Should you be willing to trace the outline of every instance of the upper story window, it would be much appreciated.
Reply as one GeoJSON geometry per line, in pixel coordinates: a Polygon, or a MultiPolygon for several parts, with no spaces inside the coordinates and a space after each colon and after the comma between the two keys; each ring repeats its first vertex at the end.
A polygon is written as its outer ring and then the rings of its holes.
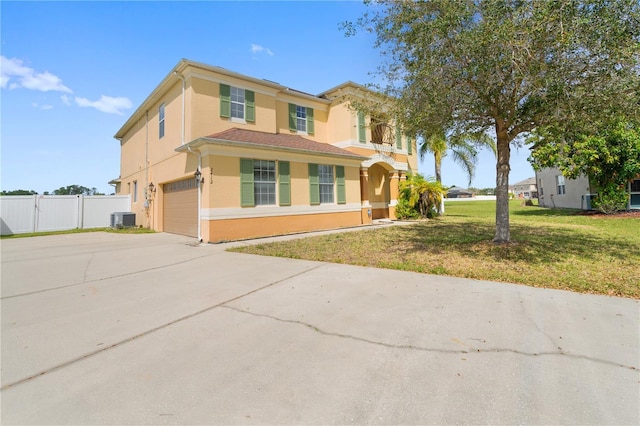
{"type": "Polygon", "coordinates": [[[563,195],[566,193],[565,184],[565,180],[563,175],[558,175],[556,176],[557,190],[557,194],[559,195],[563,195]]]}
{"type": "Polygon", "coordinates": [[[165,133],[165,105],[163,102],[159,107],[159,115],[158,113],[159,119],[159,138],[163,138],[165,133]]]}
{"type": "Polygon", "coordinates": [[[307,114],[306,112],[307,108],[305,107],[300,106],[296,106],[296,122],[297,130],[302,132],[306,132],[307,130],[307,114]]]}
{"type": "Polygon", "coordinates": [[[234,87],[231,87],[230,99],[231,101],[231,117],[234,118],[245,119],[245,90],[234,87]]]}
{"type": "Polygon", "coordinates": [[[305,133],[310,135],[314,135],[314,112],[313,108],[305,107],[294,104],[289,104],[289,127],[291,131],[305,133]]]}
{"type": "Polygon", "coordinates": [[[255,122],[255,93],[252,91],[224,84],[220,84],[220,117],[229,118],[236,121],[245,122],[255,122]]]}

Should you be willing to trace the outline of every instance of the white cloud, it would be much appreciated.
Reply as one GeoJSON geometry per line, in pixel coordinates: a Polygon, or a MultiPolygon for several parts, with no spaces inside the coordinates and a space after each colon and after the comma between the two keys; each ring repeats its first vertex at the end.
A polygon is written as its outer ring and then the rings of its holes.
{"type": "Polygon", "coordinates": [[[81,107],[91,107],[103,112],[113,114],[123,115],[122,109],[129,109],[132,107],[132,103],[127,97],[113,97],[102,95],[98,101],[91,101],[85,98],[75,97],[76,104],[81,107]]]}
{"type": "Polygon", "coordinates": [[[65,105],[69,106],[71,105],[71,101],[68,95],[65,94],[60,97],[62,101],[65,105]]]}
{"type": "Polygon", "coordinates": [[[50,91],[56,91],[72,93],[72,90],[65,86],[60,78],[52,74],[47,71],[43,72],[37,72],[33,69],[23,65],[23,61],[17,58],[9,59],[0,55],[0,84],[2,88],[6,88],[8,84],[9,89],[25,88],[32,90],[36,90],[45,92],[50,91]]]}
{"type": "Polygon", "coordinates": [[[33,102],[32,105],[34,108],[38,108],[44,110],[48,110],[53,109],[53,105],[46,104],[42,105],[39,104],[35,102],[33,102]]]}
{"type": "Polygon", "coordinates": [[[274,56],[274,53],[269,49],[257,44],[251,44],[251,49],[250,49],[253,54],[264,53],[265,53],[270,56],[274,56]]]}

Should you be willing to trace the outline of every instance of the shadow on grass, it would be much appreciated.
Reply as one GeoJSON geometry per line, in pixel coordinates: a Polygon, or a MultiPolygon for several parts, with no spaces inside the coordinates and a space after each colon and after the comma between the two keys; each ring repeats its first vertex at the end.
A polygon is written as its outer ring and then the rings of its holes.
{"type": "Polygon", "coordinates": [[[495,224],[469,223],[427,223],[395,228],[393,239],[398,241],[395,247],[406,255],[418,251],[436,253],[454,253],[472,258],[492,258],[496,260],[523,261],[536,264],[564,262],[567,257],[574,256],[585,259],[592,259],[601,253],[622,260],[628,260],[631,253],[638,253],[640,245],[627,241],[610,237],[606,238],[569,228],[536,226],[521,224],[511,224],[512,244],[500,245],[491,243],[495,228],[495,224]]]}

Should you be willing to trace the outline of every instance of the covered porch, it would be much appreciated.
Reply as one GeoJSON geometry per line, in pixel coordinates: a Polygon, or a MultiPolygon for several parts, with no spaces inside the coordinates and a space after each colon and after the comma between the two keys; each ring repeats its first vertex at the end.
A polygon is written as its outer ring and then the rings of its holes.
{"type": "Polygon", "coordinates": [[[367,218],[370,221],[380,219],[385,219],[396,220],[395,209],[398,201],[399,193],[399,184],[401,180],[405,180],[408,168],[406,163],[400,163],[395,161],[392,157],[382,154],[377,154],[362,163],[360,173],[362,206],[363,212],[363,224],[367,218]]]}

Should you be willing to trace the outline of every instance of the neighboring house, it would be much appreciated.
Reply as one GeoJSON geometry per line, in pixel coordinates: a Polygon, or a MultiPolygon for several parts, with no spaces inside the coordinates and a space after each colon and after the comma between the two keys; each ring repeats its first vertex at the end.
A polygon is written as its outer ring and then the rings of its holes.
{"type": "MultiPolygon", "coordinates": [[[[538,185],[538,193],[539,205],[545,207],[571,208],[588,210],[592,209],[592,205],[591,201],[596,194],[588,179],[584,174],[575,179],[569,179],[564,177],[558,168],[546,168],[536,172],[536,178],[538,185]]],[[[640,209],[640,175],[638,178],[629,182],[628,192],[630,193],[628,208],[633,209],[640,209]]]]}
{"type": "Polygon", "coordinates": [[[270,81],[246,76],[225,69],[182,59],[161,82],[114,136],[121,143],[121,164],[120,177],[112,181],[118,194],[131,194],[132,210],[136,215],[136,224],[160,231],[193,236],[207,243],[368,224],[378,218],[395,218],[399,181],[405,179],[407,173],[418,173],[415,140],[409,140],[389,123],[380,123],[350,108],[350,100],[376,97],[376,93],[356,83],[348,82],[317,95],[307,94],[270,81]]]}
{"type": "Polygon", "coordinates": [[[446,197],[449,198],[471,198],[475,195],[472,192],[467,189],[454,186],[448,189],[446,197]]]}
{"type": "Polygon", "coordinates": [[[536,178],[534,177],[529,178],[514,184],[513,187],[513,191],[515,198],[526,199],[537,198],[538,194],[536,182],[536,178]]]}

